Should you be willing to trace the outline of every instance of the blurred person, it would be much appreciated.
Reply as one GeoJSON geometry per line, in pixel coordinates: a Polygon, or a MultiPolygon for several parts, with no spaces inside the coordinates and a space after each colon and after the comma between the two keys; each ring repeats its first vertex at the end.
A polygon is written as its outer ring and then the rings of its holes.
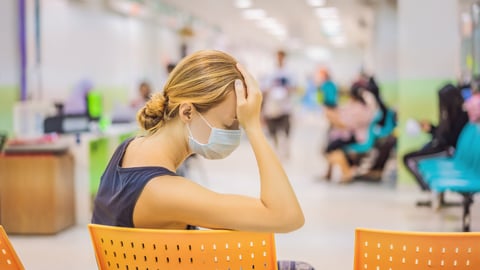
{"type": "MultiPolygon", "coordinates": [[[[224,229],[249,231],[288,232],[298,229],[304,224],[303,212],[281,163],[270,146],[262,130],[260,118],[262,95],[253,77],[232,57],[222,52],[206,50],[189,55],[180,62],[170,75],[163,91],[154,95],[137,114],[137,120],[145,135],[127,139],[117,148],[103,175],[94,205],[92,223],[115,226],[166,229],[193,229],[197,227],[213,229],[224,229]],[[241,137],[241,127],[245,131],[255,155],[259,172],[260,193],[258,197],[217,193],[175,173],[181,163],[190,155],[195,153],[209,159],[221,159],[226,157],[238,147],[241,137]]],[[[314,269],[298,261],[296,269],[314,269]]],[[[279,262],[280,269],[291,264],[279,262]]]]}
{"type": "Polygon", "coordinates": [[[150,84],[146,81],[142,81],[139,86],[138,91],[138,95],[130,104],[131,108],[138,109],[144,106],[146,102],[150,99],[152,92],[150,84]]]}
{"type": "Polygon", "coordinates": [[[323,68],[321,69],[320,69],[318,73],[319,85],[318,89],[322,94],[323,98],[322,102],[323,106],[327,107],[328,108],[333,108],[337,107],[339,98],[338,95],[338,89],[336,85],[331,78],[330,74],[327,69],[323,68]]]}
{"type": "Polygon", "coordinates": [[[327,170],[326,179],[329,180],[331,176],[333,166],[337,165],[340,167],[342,174],[341,182],[348,182],[352,180],[355,173],[354,166],[354,162],[347,154],[343,148],[348,145],[354,143],[360,143],[366,141],[368,134],[368,128],[373,120],[375,115],[378,110],[373,97],[362,85],[355,83],[351,86],[349,99],[346,103],[339,106],[336,109],[326,108],[325,113],[333,128],[330,134],[330,141],[325,152],[329,164],[327,170]]]}
{"type": "Polygon", "coordinates": [[[372,94],[379,109],[381,114],[377,125],[379,129],[386,128],[392,128],[391,133],[385,137],[377,139],[374,147],[376,151],[376,154],[373,162],[367,162],[367,166],[361,165],[365,171],[356,177],[360,179],[381,180],[384,168],[397,141],[396,135],[394,137],[393,131],[396,125],[396,114],[392,108],[388,108],[381,96],[380,89],[375,79],[374,75],[370,75],[363,71],[361,71],[356,82],[361,85],[372,94]],[[388,117],[392,117],[394,119],[388,119],[388,117]],[[392,121],[394,123],[388,123],[388,121],[392,121]]]}
{"type": "Polygon", "coordinates": [[[361,71],[358,78],[357,83],[361,85],[373,95],[378,106],[381,111],[382,114],[380,119],[378,123],[380,127],[385,125],[388,109],[388,107],[386,106],[384,101],[381,96],[380,89],[378,85],[374,76],[368,74],[363,71],[361,71]]]}
{"type": "Polygon", "coordinates": [[[289,158],[290,146],[290,139],[291,119],[293,107],[292,96],[295,89],[293,76],[292,75],[285,65],[285,61],[286,53],[283,50],[277,51],[277,66],[273,73],[269,78],[268,82],[264,90],[264,102],[262,111],[264,120],[268,129],[269,134],[274,143],[275,149],[285,157],[289,158]],[[281,133],[283,133],[284,140],[281,141],[281,133]]]}
{"type": "MultiPolygon", "coordinates": [[[[460,133],[468,120],[467,114],[463,109],[463,98],[459,89],[451,84],[447,84],[440,89],[438,93],[439,99],[439,113],[440,117],[438,126],[434,126],[431,122],[424,120],[419,121],[421,130],[432,135],[432,139],[420,149],[415,151],[410,152],[404,155],[403,162],[407,169],[414,177],[422,191],[430,191],[430,187],[420,174],[418,168],[418,162],[423,159],[438,156],[443,156],[450,155],[456,146],[460,133]]],[[[448,205],[444,200],[444,194],[439,194],[439,205],[448,205]]],[[[422,206],[431,206],[431,200],[418,202],[417,205],[422,206]]]]}
{"type": "Polygon", "coordinates": [[[168,74],[170,74],[172,72],[176,65],[176,64],[171,62],[167,64],[166,69],[168,74]]]}

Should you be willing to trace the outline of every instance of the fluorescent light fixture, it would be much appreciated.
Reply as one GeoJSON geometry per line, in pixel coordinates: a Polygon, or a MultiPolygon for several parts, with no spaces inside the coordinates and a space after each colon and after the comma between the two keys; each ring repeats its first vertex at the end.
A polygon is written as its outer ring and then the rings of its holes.
{"type": "Polygon", "coordinates": [[[318,61],[324,61],[329,60],[331,56],[331,52],[327,49],[323,47],[314,46],[306,48],[305,52],[306,56],[313,60],[318,61]]]}
{"type": "Polygon", "coordinates": [[[310,6],[315,7],[320,7],[325,5],[326,4],[326,0],[307,0],[307,2],[310,6]]]}
{"type": "Polygon", "coordinates": [[[240,8],[238,9],[243,9],[250,8],[252,5],[252,1],[250,0],[235,0],[235,7],[240,8]]]}
{"type": "Polygon", "coordinates": [[[317,8],[315,9],[315,13],[319,18],[323,19],[327,19],[338,18],[338,12],[337,8],[333,7],[320,7],[322,8],[317,8]]]}
{"type": "Polygon", "coordinates": [[[278,21],[271,17],[266,17],[259,20],[258,19],[257,25],[261,28],[265,29],[267,31],[271,34],[281,39],[283,39],[287,36],[287,32],[284,26],[278,22],[278,21]]]}
{"type": "Polygon", "coordinates": [[[258,21],[258,25],[262,28],[267,29],[272,29],[278,27],[280,25],[275,19],[270,17],[266,17],[258,21]]]}
{"type": "Polygon", "coordinates": [[[330,19],[326,20],[323,20],[321,23],[322,28],[325,34],[331,36],[339,35],[342,30],[340,21],[336,19],[330,19]]]}
{"type": "Polygon", "coordinates": [[[245,19],[254,20],[258,20],[262,19],[266,17],[266,12],[262,9],[246,9],[242,11],[243,16],[245,19]]]}

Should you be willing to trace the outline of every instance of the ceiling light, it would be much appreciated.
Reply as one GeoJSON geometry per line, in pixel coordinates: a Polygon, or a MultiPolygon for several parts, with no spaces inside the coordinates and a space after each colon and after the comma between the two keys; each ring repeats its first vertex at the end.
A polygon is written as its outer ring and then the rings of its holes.
{"type": "Polygon", "coordinates": [[[317,61],[324,61],[329,60],[331,56],[331,52],[327,49],[323,47],[312,46],[314,47],[310,47],[306,48],[305,53],[310,59],[317,61]]]}
{"type": "Polygon", "coordinates": [[[320,8],[316,8],[315,10],[315,13],[319,18],[324,19],[329,19],[338,18],[338,10],[334,7],[324,7],[320,8]]]}
{"type": "Polygon", "coordinates": [[[266,12],[262,9],[244,9],[242,13],[245,19],[256,20],[262,19],[266,17],[266,12]]]}
{"type": "Polygon", "coordinates": [[[307,0],[307,3],[311,6],[316,7],[320,7],[325,5],[326,4],[326,0],[307,0]]]}
{"type": "Polygon", "coordinates": [[[270,17],[266,17],[258,21],[258,25],[262,28],[267,29],[271,29],[279,26],[280,25],[275,19],[270,17]]]}
{"type": "Polygon", "coordinates": [[[252,1],[250,0],[235,0],[235,7],[242,9],[249,8],[252,6],[252,1]]]}
{"type": "Polygon", "coordinates": [[[341,26],[340,21],[331,19],[327,20],[325,20],[321,22],[321,24],[322,28],[326,35],[333,36],[340,34],[341,30],[341,26]]]}

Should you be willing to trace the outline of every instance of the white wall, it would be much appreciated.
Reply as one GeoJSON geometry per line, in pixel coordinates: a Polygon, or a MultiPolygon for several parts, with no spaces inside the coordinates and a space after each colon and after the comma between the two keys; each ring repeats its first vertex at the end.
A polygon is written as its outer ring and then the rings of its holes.
{"type": "Polygon", "coordinates": [[[399,68],[399,79],[406,79],[447,78],[454,78],[459,75],[459,64],[460,40],[458,10],[458,1],[451,1],[425,0],[420,1],[414,0],[403,0],[398,2],[398,10],[399,30],[398,42],[399,68]]]}
{"type": "Polygon", "coordinates": [[[18,52],[17,15],[17,0],[4,0],[0,2],[0,85],[9,86],[19,86],[19,56],[18,52]]]}
{"type": "Polygon", "coordinates": [[[397,18],[397,8],[392,3],[380,1],[376,10],[376,17],[372,45],[373,64],[372,71],[376,76],[379,81],[396,81],[398,77],[397,58],[398,27],[397,18]]]}
{"type": "MultiPolygon", "coordinates": [[[[63,0],[42,1],[41,41],[42,53],[41,74],[43,90],[43,98],[47,100],[65,98],[76,83],[83,79],[90,79],[97,87],[127,88],[130,96],[135,96],[138,83],[143,79],[149,80],[156,90],[160,89],[165,78],[165,65],[169,60],[176,61],[179,56],[177,35],[173,31],[154,23],[135,18],[124,16],[99,7],[85,5],[63,0]]],[[[36,92],[34,83],[29,90],[36,92]]],[[[30,65],[31,71],[35,68],[30,65]]]]}

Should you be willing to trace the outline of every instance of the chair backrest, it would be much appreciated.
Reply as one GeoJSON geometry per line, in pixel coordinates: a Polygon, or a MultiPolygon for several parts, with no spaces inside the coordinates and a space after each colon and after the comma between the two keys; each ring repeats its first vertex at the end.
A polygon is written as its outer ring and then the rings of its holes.
{"type": "Polygon", "coordinates": [[[388,136],[392,133],[396,126],[395,119],[395,113],[394,111],[389,109],[386,113],[386,117],[385,121],[384,126],[378,128],[377,134],[378,138],[384,138],[388,136]]]}
{"type": "Polygon", "coordinates": [[[365,229],[358,228],[355,232],[354,270],[407,270],[444,269],[467,270],[480,269],[480,233],[443,233],[421,232],[406,232],[365,229]]]}
{"type": "Polygon", "coordinates": [[[263,269],[276,270],[277,266],[274,233],[243,232],[222,230],[167,230],[128,228],[90,224],[88,225],[98,264],[100,270],[111,269],[140,270],[151,269],[226,269],[244,270],[251,269],[259,270],[263,269]]]}
{"type": "Polygon", "coordinates": [[[3,226],[0,225],[0,269],[5,270],[23,270],[24,268],[11,243],[3,227],[3,226]]]}
{"type": "Polygon", "coordinates": [[[478,137],[480,134],[479,129],[477,124],[471,123],[467,123],[462,130],[459,136],[455,151],[454,158],[457,162],[461,162],[467,166],[473,166],[473,164],[477,155],[475,151],[475,146],[480,143],[478,137]]]}

